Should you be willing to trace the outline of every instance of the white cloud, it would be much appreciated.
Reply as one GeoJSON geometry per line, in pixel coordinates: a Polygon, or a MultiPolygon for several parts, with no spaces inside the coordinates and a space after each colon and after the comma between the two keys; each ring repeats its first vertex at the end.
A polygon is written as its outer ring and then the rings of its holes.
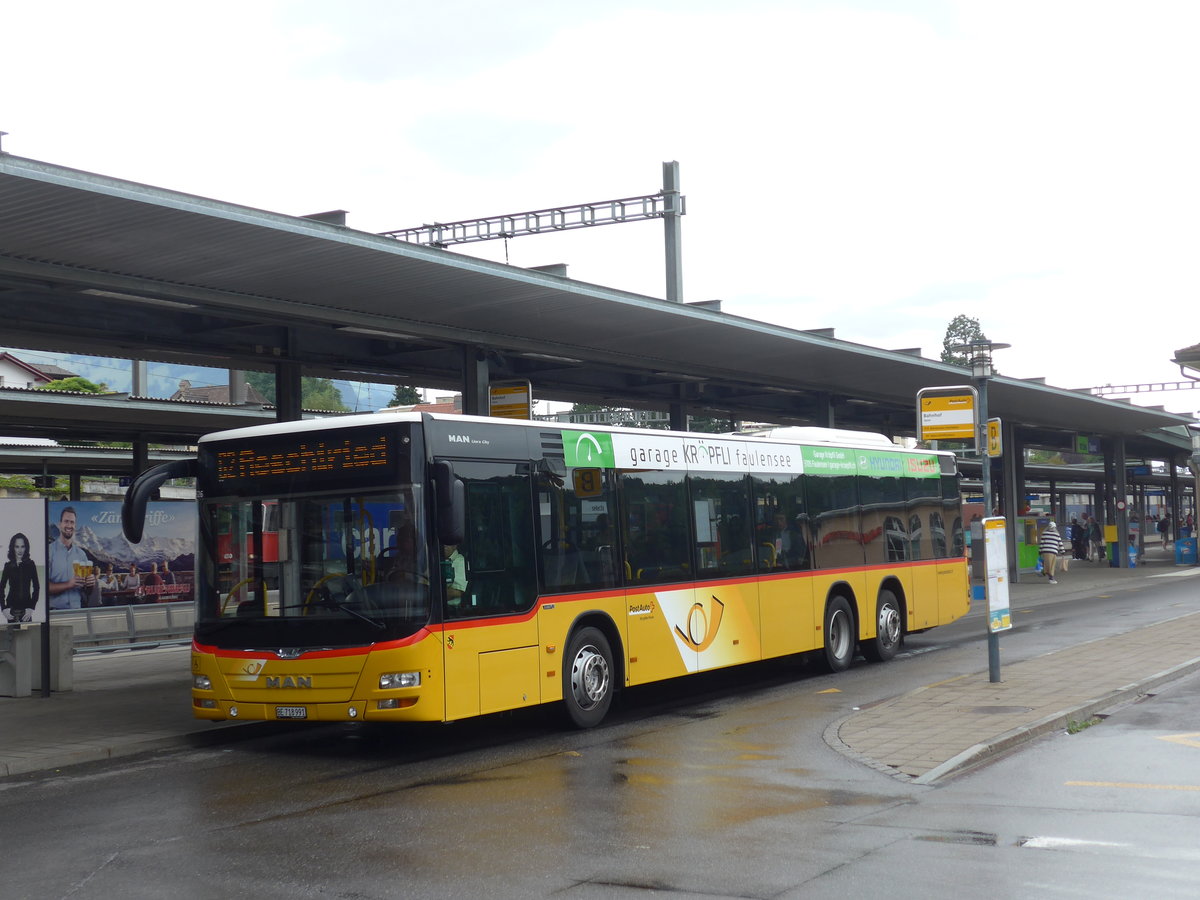
{"type": "MultiPolygon", "coordinates": [[[[727,311],[801,328],[836,327],[839,337],[885,347],[919,346],[936,357],[947,322],[960,312],[978,317],[989,336],[1015,345],[997,360],[1006,374],[1047,377],[1060,386],[1180,380],[1171,353],[1198,340],[1200,281],[1191,259],[1198,241],[1200,130],[1189,113],[1200,64],[1192,48],[1200,7],[1188,2],[1121,3],[1092,0],[923,3],[620,0],[581,6],[532,0],[498,4],[453,0],[434,6],[405,2],[215,4],[202,8],[122,0],[107,4],[72,2],[6,9],[7,45],[0,76],[10,86],[0,118],[10,152],[285,213],[349,208],[351,225],[371,231],[655,192],[663,160],[679,160],[689,212],[683,224],[687,299],[723,298],[727,311]]],[[[522,266],[568,261],[573,277],[662,296],[662,229],[643,223],[462,249],[522,266]]],[[[1200,406],[1197,392],[1179,392],[1169,405],[1188,412],[1200,406]]]]}

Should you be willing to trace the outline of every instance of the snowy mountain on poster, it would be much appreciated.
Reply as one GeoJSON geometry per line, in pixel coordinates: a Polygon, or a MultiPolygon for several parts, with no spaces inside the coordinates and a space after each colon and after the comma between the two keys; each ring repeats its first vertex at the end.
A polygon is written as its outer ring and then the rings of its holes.
{"type": "Polygon", "coordinates": [[[118,567],[126,567],[131,563],[136,563],[142,568],[150,563],[165,560],[172,563],[173,567],[179,567],[185,556],[190,562],[194,553],[194,542],[176,537],[165,537],[147,533],[139,544],[130,544],[122,533],[103,536],[88,527],[80,527],[76,534],[76,541],[101,565],[111,562],[118,567]]]}

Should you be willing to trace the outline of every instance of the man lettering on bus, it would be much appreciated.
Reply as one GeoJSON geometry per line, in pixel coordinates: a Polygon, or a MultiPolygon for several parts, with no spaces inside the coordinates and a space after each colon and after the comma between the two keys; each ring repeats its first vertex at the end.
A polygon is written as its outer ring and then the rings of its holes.
{"type": "Polygon", "coordinates": [[[66,506],[61,511],[58,526],[59,536],[48,548],[48,572],[50,609],[78,609],[82,607],[85,593],[90,595],[96,584],[96,578],[93,573],[91,560],[80,546],[74,543],[77,516],[74,507],[66,506]],[[84,576],[76,573],[83,571],[84,565],[88,574],[84,576]]]}

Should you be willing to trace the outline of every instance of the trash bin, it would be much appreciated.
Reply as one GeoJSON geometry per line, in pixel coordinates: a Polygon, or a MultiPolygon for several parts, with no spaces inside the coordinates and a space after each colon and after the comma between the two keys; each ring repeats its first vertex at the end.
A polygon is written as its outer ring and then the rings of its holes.
{"type": "Polygon", "coordinates": [[[1192,537],[1178,539],[1175,543],[1175,565],[1193,565],[1197,564],[1197,538],[1192,537]]]}

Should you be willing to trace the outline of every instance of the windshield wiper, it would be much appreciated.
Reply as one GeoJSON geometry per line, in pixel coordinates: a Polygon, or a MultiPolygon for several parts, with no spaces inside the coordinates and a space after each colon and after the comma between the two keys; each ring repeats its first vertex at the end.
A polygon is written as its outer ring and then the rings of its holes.
{"type": "Polygon", "coordinates": [[[289,604],[281,606],[281,609],[301,609],[313,606],[320,606],[337,609],[363,621],[379,631],[387,628],[386,623],[367,615],[340,601],[335,599],[331,596],[327,596],[312,603],[289,604]]]}

